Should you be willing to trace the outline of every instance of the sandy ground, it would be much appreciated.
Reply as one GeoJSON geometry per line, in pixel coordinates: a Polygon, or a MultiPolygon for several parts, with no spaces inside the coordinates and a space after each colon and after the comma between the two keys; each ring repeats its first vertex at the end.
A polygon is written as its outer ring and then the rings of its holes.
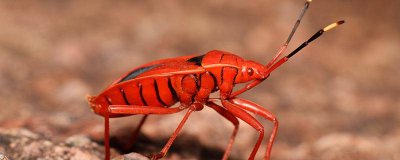
{"type": "MultiPolygon", "coordinates": [[[[245,1],[210,0],[200,1],[174,0],[166,1],[72,1],[0,1],[0,104],[3,108],[0,113],[0,129],[26,128],[41,136],[56,142],[75,135],[83,135],[102,145],[102,119],[91,112],[85,100],[85,94],[97,94],[115,79],[132,68],[153,60],[193,54],[202,54],[214,49],[230,51],[244,58],[267,63],[285,40],[303,5],[303,1],[284,0],[280,1],[265,0],[245,1]]],[[[288,50],[293,49],[319,29],[332,22],[344,19],[347,23],[320,38],[271,75],[269,79],[257,87],[240,96],[253,101],[272,111],[278,117],[280,124],[278,136],[272,152],[272,160],[327,160],[376,159],[393,160],[400,159],[400,98],[400,74],[399,70],[400,52],[400,0],[373,1],[313,1],[288,50]]],[[[223,153],[233,126],[208,108],[191,116],[166,159],[219,159],[223,153]]],[[[158,152],[181,119],[182,113],[165,116],[150,116],[143,129],[138,143],[131,149],[123,150],[121,146],[139,121],[140,116],[116,119],[111,122],[114,147],[121,153],[138,152],[144,154],[158,152]]],[[[258,136],[256,131],[242,122],[230,159],[247,159],[258,136]]],[[[272,124],[258,117],[269,134],[272,124]]],[[[265,143],[257,155],[258,160],[264,155],[265,143]]]]}

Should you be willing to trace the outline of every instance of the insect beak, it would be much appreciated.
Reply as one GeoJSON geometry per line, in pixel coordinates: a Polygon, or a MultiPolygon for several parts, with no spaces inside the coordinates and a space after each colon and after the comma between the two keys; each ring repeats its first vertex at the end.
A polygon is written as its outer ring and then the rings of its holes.
{"type": "Polygon", "coordinates": [[[268,77],[269,76],[266,76],[264,72],[261,71],[257,74],[260,75],[260,79],[262,80],[268,77]]]}
{"type": "Polygon", "coordinates": [[[262,79],[264,79],[268,78],[270,74],[269,74],[267,69],[263,70],[262,70],[260,74],[262,79]]]}

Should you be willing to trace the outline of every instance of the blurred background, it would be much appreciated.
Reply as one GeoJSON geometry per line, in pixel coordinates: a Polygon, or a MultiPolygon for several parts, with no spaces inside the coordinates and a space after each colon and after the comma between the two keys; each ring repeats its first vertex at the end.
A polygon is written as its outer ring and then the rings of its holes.
{"type": "MultiPolygon", "coordinates": [[[[102,145],[103,120],[89,109],[84,96],[98,94],[114,80],[131,69],[144,63],[159,59],[204,53],[216,49],[232,52],[246,59],[267,63],[286,39],[304,4],[303,0],[283,0],[279,1],[265,0],[243,1],[214,0],[196,1],[191,0],[149,1],[55,1],[0,1],[0,117],[0,129],[25,128],[54,141],[61,141],[73,135],[83,135],[102,145]]],[[[345,24],[329,32],[303,50],[275,72],[265,82],[240,96],[264,106],[276,115],[280,123],[278,135],[272,153],[272,159],[282,160],[379,159],[391,160],[400,159],[400,98],[400,52],[400,0],[372,1],[336,1],[316,1],[312,3],[290,45],[288,51],[292,50],[322,27],[338,20],[346,20],[345,24]]],[[[207,108],[191,116],[182,133],[169,153],[166,159],[219,159],[222,155],[234,126],[207,108]]],[[[138,142],[131,149],[125,150],[120,146],[133,131],[142,116],[134,116],[111,120],[112,146],[122,154],[133,151],[145,154],[157,152],[161,149],[182,118],[183,113],[163,116],[150,116],[143,128],[138,142]]],[[[242,122],[230,159],[247,159],[259,135],[253,128],[242,122]]],[[[268,134],[272,128],[271,123],[258,117],[268,134]]],[[[265,141],[257,156],[260,160],[265,151],[265,141]]]]}

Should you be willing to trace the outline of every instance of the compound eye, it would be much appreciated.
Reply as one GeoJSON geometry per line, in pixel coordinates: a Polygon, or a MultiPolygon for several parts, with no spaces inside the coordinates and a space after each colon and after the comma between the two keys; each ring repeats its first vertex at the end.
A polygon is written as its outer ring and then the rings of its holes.
{"type": "Polygon", "coordinates": [[[255,73],[254,72],[252,68],[248,68],[247,71],[248,75],[251,76],[255,73]]]}

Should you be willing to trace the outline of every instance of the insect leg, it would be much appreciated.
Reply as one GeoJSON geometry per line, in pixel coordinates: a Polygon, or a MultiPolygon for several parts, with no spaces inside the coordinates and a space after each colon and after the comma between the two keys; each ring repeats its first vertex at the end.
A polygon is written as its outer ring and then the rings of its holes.
{"type": "Polygon", "coordinates": [[[218,105],[211,101],[209,101],[205,104],[209,107],[213,109],[221,115],[226,119],[230,121],[234,126],[234,129],[227,147],[223,156],[222,160],[227,160],[231,151],[232,147],[233,144],[238,130],[239,124],[239,123],[238,119],[224,108],[218,105]]]}
{"type": "Polygon", "coordinates": [[[177,136],[180,132],[186,122],[188,118],[191,114],[192,112],[198,110],[198,109],[203,107],[203,105],[201,104],[192,104],[189,108],[187,112],[174,132],[169,139],[167,143],[163,148],[160,153],[153,155],[150,158],[153,160],[159,159],[165,156],[172,144],[176,138],[177,136]]]}
{"type": "Polygon", "coordinates": [[[109,133],[109,113],[107,109],[107,108],[104,107],[104,136],[105,158],[103,159],[108,160],[110,160],[110,150],[109,133]]]}
{"type": "Polygon", "coordinates": [[[138,125],[133,134],[133,139],[134,141],[133,142],[136,140],[141,129],[148,116],[149,115],[144,115],[138,125]]]}
{"type": "Polygon", "coordinates": [[[169,114],[176,113],[186,108],[179,107],[171,108],[158,107],[148,106],[127,105],[110,105],[108,111],[113,114],[123,114],[127,115],[140,114],[145,114],[143,115],[152,114],[169,114]]]}
{"type": "Polygon", "coordinates": [[[233,98],[245,92],[246,91],[251,89],[256,86],[260,83],[264,81],[266,79],[261,79],[263,80],[255,80],[247,84],[245,87],[238,90],[233,93],[229,96],[229,98],[233,98]]]}
{"type": "Polygon", "coordinates": [[[267,148],[266,153],[264,159],[270,159],[271,151],[274,140],[276,136],[279,124],[277,118],[269,111],[263,107],[253,102],[246,100],[238,98],[235,98],[228,100],[242,109],[246,111],[248,111],[261,116],[267,119],[268,120],[272,121],[274,125],[273,130],[271,134],[269,139],[267,148]]]}
{"type": "Polygon", "coordinates": [[[126,150],[130,149],[135,143],[139,135],[140,131],[148,116],[149,115],[144,115],[141,119],[139,123],[134,131],[132,135],[132,137],[130,141],[125,147],[126,150]]]}
{"type": "Polygon", "coordinates": [[[138,114],[170,114],[178,112],[186,108],[177,107],[175,108],[166,108],[149,106],[145,106],[127,105],[110,105],[104,112],[105,125],[104,130],[104,136],[105,156],[105,160],[109,160],[110,158],[110,152],[109,131],[109,115],[112,114],[125,114],[129,115],[138,114]]]}
{"type": "Polygon", "coordinates": [[[237,105],[227,100],[222,100],[222,105],[231,113],[236,117],[237,117],[245,122],[254,128],[259,132],[259,137],[248,159],[250,160],[254,160],[256,154],[258,150],[263,139],[264,133],[264,127],[252,116],[248,113],[242,109],[237,105]]]}

